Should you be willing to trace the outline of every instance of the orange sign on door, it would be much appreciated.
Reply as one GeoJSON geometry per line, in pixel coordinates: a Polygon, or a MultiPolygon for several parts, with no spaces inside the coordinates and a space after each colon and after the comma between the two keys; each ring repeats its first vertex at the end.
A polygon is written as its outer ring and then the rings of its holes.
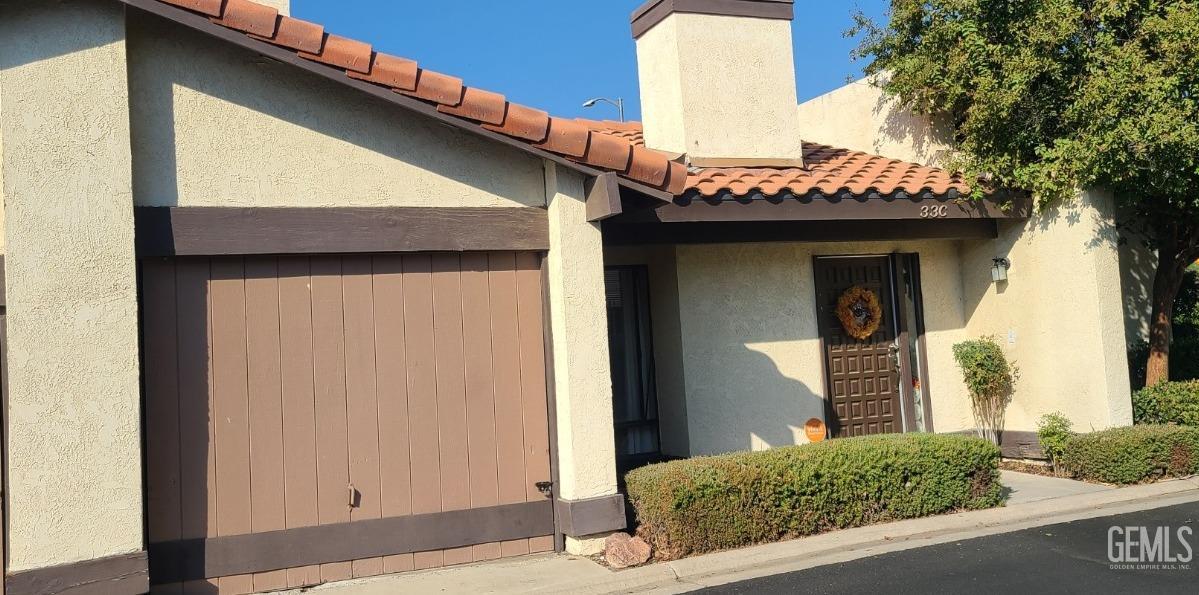
{"type": "Polygon", "coordinates": [[[804,427],[806,435],[810,442],[820,442],[826,439],[827,431],[824,421],[818,418],[812,418],[807,421],[804,427]]]}

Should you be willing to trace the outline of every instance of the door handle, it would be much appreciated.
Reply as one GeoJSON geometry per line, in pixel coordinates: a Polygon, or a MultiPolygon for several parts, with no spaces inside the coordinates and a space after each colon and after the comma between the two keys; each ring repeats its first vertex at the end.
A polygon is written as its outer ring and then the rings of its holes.
{"type": "Polygon", "coordinates": [[[899,354],[900,350],[900,346],[898,344],[898,340],[894,341],[888,347],[888,354],[893,366],[893,370],[897,373],[901,373],[900,366],[901,368],[901,362],[899,354]]]}

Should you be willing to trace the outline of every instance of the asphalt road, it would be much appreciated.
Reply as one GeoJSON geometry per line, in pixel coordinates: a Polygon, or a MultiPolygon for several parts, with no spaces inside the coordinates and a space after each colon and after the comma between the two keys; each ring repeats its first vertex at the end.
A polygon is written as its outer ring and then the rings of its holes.
{"type": "MultiPolygon", "coordinates": [[[[823,594],[946,593],[1034,595],[1058,593],[1119,594],[1199,593],[1199,502],[1121,515],[1096,518],[910,550],[721,586],[699,592],[718,594],[753,593],[816,593],[823,594]],[[1170,527],[1176,536],[1178,527],[1192,527],[1187,540],[1194,551],[1190,564],[1166,564],[1164,568],[1114,568],[1108,556],[1109,529],[1114,526],[1170,527]]],[[[1175,536],[1172,552],[1175,556],[1187,554],[1175,536]]],[[[1118,534],[1115,540],[1117,553],[1124,541],[1118,534]]],[[[1129,551],[1139,551],[1134,545],[1129,551]]]]}

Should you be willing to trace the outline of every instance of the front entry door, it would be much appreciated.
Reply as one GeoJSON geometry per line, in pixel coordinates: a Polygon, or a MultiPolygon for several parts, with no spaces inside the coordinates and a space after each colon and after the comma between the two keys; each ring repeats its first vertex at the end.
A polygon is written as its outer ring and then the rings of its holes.
{"type": "Polygon", "coordinates": [[[819,327],[822,340],[828,407],[828,426],[833,437],[845,437],[902,432],[904,428],[900,389],[901,382],[896,341],[898,330],[891,259],[886,256],[820,257],[815,260],[815,274],[819,327]],[[866,340],[858,340],[847,333],[837,315],[837,302],[844,292],[855,286],[862,286],[877,295],[882,311],[882,321],[877,331],[866,340]]]}

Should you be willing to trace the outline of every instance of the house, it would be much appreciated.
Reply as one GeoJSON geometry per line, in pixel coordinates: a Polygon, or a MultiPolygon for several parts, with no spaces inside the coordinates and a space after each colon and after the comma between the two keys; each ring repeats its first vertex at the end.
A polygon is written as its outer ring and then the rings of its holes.
{"type": "Polygon", "coordinates": [[[998,336],[1023,371],[1004,432],[1005,449],[1018,455],[1035,449],[1035,421],[1055,409],[1086,429],[1130,424],[1125,301],[1110,195],[1088,190],[1074,203],[1038,213],[1018,191],[968,201],[971,183],[937,167],[936,125],[897,111],[870,86],[853,86],[797,107],[790,0],[653,0],[634,14],[644,124],[558,118],[287,15],[287,0],[64,0],[44,3],[0,1],[0,172],[4,214],[4,553],[8,594],[57,593],[85,587],[115,592],[259,591],[553,550],[587,553],[626,524],[617,471],[648,461],[800,443],[816,438],[913,431],[969,432],[975,423],[950,347],[967,337],[998,336]]]}

